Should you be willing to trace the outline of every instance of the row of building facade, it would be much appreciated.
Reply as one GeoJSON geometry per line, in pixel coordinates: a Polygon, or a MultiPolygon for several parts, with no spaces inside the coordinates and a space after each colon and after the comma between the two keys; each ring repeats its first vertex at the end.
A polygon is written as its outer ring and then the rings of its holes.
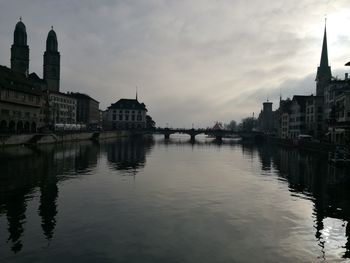
{"type": "Polygon", "coordinates": [[[43,56],[43,78],[40,78],[35,72],[29,74],[29,47],[27,43],[27,34],[25,24],[20,20],[15,27],[13,44],[11,47],[11,68],[0,65],[0,133],[31,133],[48,130],[52,130],[59,125],[81,124],[88,128],[99,128],[103,125],[105,129],[129,129],[144,128],[148,125],[152,125],[152,118],[147,115],[147,110],[145,104],[139,102],[136,95],[136,99],[122,99],[108,107],[106,111],[99,110],[99,102],[88,95],[76,92],[70,92],[64,93],[60,91],[60,53],[58,50],[58,43],[56,34],[53,28],[49,31],[46,42],[46,49],[43,56]]]}
{"type": "MultiPolygon", "coordinates": [[[[348,73],[341,79],[333,77],[331,71],[328,60],[327,35],[325,26],[320,65],[317,69],[316,78],[316,95],[295,95],[291,98],[284,99],[280,98],[278,110],[272,111],[272,103],[267,101],[263,103],[263,108],[259,116],[259,129],[264,132],[275,135],[283,139],[289,139],[293,140],[297,139],[302,135],[309,135],[318,140],[338,144],[350,144],[350,79],[348,73]]],[[[349,66],[350,62],[344,65],[349,66]]]]}

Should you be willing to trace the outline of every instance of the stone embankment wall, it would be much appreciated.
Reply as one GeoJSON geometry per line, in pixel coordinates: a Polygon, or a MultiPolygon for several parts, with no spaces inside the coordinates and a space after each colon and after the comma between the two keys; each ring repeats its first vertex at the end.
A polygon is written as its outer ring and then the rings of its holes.
{"type": "Polygon", "coordinates": [[[131,134],[127,131],[104,131],[99,133],[93,132],[70,133],[44,134],[34,134],[18,135],[14,135],[0,136],[0,146],[18,145],[27,144],[37,144],[58,143],[73,141],[90,140],[94,139],[97,140],[102,140],[112,138],[127,137],[131,134]]]}
{"type": "Polygon", "coordinates": [[[283,139],[272,137],[267,137],[267,142],[289,147],[293,147],[306,150],[327,152],[335,150],[336,145],[334,144],[329,143],[325,142],[303,141],[295,142],[292,140],[283,139]]]}

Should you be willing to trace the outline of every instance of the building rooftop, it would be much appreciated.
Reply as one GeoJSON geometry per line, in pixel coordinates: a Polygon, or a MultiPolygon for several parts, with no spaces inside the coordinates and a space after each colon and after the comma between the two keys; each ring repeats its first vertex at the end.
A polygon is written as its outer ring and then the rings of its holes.
{"type": "Polygon", "coordinates": [[[92,100],[98,103],[99,103],[99,102],[88,95],[83,93],[75,92],[70,92],[69,95],[76,98],[77,99],[83,99],[92,100]]]}
{"type": "Polygon", "coordinates": [[[110,109],[130,109],[143,110],[147,111],[146,107],[144,103],[140,103],[137,99],[120,99],[120,100],[112,104],[107,108],[110,109]]]}
{"type": "Polygon", "coordinates": [[[35,85],[33,81],[29,78],[28,79],[25,75],[15,71],[5,66],[0,66],[0,87],[4,88],[23,92],[35,95],[42,95],[42,92],[40,88],[35,85]]]}

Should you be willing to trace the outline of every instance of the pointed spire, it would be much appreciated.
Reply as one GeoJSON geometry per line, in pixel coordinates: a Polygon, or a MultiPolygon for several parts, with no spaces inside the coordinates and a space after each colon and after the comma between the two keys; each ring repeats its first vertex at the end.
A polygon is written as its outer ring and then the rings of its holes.
{"type": "MultiPolygon", "coordinates": [[[[324,81],[328,81],[331,80],[332,75],[331,71],[331,67],[329,65],[328,57],[327,38],[327,31],[326,24],[327,20],[325,18],[325,24],[323,41],[322,48],[320,63],[319,67],[317,69],[316,81],[318,82],[322,80],[324,81]]],[[[319,96],[319,92],[317,92],[318,94],[319,96]]]]}
{"type": "Polygon", "coordinates": [[[327,41],[327,37],[326,26],[327,18],[325,18],[325,24],[324,33],[322,49],[320,64],[320,67],[328,67],[328,54],[327,41]]]}

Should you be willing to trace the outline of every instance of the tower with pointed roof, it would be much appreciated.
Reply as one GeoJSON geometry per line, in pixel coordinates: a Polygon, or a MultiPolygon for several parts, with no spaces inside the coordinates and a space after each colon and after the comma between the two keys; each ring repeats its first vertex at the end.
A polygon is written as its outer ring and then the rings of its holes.
{"type": "Polygon", "coordinates": [[[323,96],[324,94],[325,87],[330,83],[332,76],[331,72],[331,68],[329,65],[328,58],[327,39],[326,24],[325,24],[323,41],[320,65],[317,69],[316,82],[316,95],[319,96],[323,96]]]}
{"type": "Polygon", "coordinates": [[[27,37],[26,28],[24,24],[21,20],[21,17],[17,24],[16,24],[14,32],[14,39],[13,44],[11,47],[11,69],[18,72],[25,74],[29,73],[29,47],[27,44],[27,37]]]}
{"type": "Polygon", "coordinates": [[[44,53],[43,77],[47,84],[48,89],[52,91],[59,91],[60,77],[60,54],[58,51],[58,46],[57,37],[55,32],[52,28],[49,32],[47,37],[46,44],[46,50],[44,53]]]}

